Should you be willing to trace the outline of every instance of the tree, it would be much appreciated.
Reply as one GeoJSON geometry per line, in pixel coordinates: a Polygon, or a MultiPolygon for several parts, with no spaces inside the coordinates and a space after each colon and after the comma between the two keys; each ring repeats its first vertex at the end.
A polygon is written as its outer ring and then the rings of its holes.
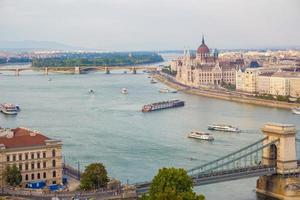
{"type": "Polygon", "coordinates": [[[108,183],[109,179],[107,175],[107,172],[104,165],[101,163],[92,163],[86,167],[84,172],[81,177],[80,184],[80,188],[85,190],[98,189],[96,188],[106,187],[107,183],[108,183]]]}
{"type": "Polygon", "coordinates": [[[184,169],[168,168],[162,168],[154,178],[150,187],[149,195],[145,195],[140,199],[143,200],[203,200],[206,198],[202,195],[196,195],[196,193],[192,191],[193,184],[192,180],[184,169]]]}
{"type": "Polygon", "coordinates": [[[11,186],[15,186],[13,187],[20,185],[20,184],[22,180],[21,172],[20,171],[16,166],[15,164],[11,167],[12,166],[7,166],[4,172],[4,175],[6,183],[11,186]]]}

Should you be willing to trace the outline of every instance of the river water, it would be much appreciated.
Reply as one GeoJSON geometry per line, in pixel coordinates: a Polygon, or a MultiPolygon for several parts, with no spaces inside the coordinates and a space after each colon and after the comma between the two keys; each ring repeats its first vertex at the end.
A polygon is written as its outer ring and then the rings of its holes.
{"type": "MultiPolygon", "coordinates": [[[[149,180],[156,174],[158,169],[165,166],[183,167],[187,169],[198,165],[240,148],[263,137],[260,128],[267,122],[293,123],[300,131],[300,117],[293,114],[287,110],[236,103],[181,93],[158,93],[159,89],[167,87],[161,83],[151,84],[146,74],[140,72],[136,75],[129,73],[125,74],[121,71],[113,71],[108,75],[101,72],[79,75],[51,74],[45,77],[42,73],[28,72],[21,72],[19,78],[11,73],[0,74],[0,102],[11,102],[21,105],[22,111],[16,116],[0,115],[0,126],[13,128],[23,126],[38,130],[49,136],[63,141],[63,153],[67,163],[76,167],[78,161],[81,168],[92,162],[101,162],[105,164],[110,176],[118,178],[125,182],[136,182],[149,180]],[[208,124],[219,122],[229,123],[238,126],[243,130],[241,134],[219,133],[214,133],[215,141],[211,143],[192,140],[185,137],[192,130],[206,130],[208,124]],[[185,107],[149,113],[141,113],[141,107],[145,104],[174,98],[183,99],[186,103],[185,107]],[[130,94],[126,95],[120,93],[121,88],[127,88],[130,94]],[[93,89],[95,94],[88,94],[88,89],[93,89]]],[[[205,194],[207,199],[238,200],[247,200],[256,199],[255,188],[257,179],[253,178],[198,187],[196,191],[205,194]]]]}

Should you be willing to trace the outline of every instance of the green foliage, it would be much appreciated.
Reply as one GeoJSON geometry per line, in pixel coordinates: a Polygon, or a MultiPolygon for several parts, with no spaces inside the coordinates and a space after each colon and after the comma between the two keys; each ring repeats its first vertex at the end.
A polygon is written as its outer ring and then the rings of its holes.
{"type": "Polygon", "coordinates": [[[95,189],[103,187],[106,187],[107,183],[108,183],[109,179],[107,175],[107,172],[104,165],[101,163],[92,163],[86,167],[84,172],[81,177],[80,184],[80,188],[84,190],[88,190],[95,189]]]}
{"type": "Polygon", "coordinates": [[[170,69],[172,68],[169,66],[165,66],[167,67],[162,68],[162,72],[168,74],[172,76],[176,76],[177,72],[170,69]]]}
{"type": "Polygon", "coordinates": [[[276,99],[279,101],[284,101],[289,102],[289,97],[287,96],[278,95],[276,99]]]}
{"type": "Polygon", "coordinates": [[[236,90],[236,86],[230,83],[228,83],[222,82],[221,85],[223,87],[227,89],[227,90],[234,91],[236,90]]]}
{"type": "Polygon", "coordinates": [[[196,193],[194,193],[192,189],[193,185],[192,179],[188,176],[186,171],[184,169],[168,168],[162,168],[154,178],[151,185],[149,195],[145,195],[140,198],[142,200],[203,200],[206,198],[202,195],[196,195],[196,193]]]}
{"type": "Polygon", "coordinates": [[[11,168],[11,166],[7,166],[4,172],[4,175],[6,183],[11,186],[15,186],[13,187],[20,185],[20,184],[22,180],[21,172],[20,171],[16,166],[17,165],[13,165],[11,168]]]}
{"type": "Polygon", "coordinates": [[[32,60],[32,67],[59,67],[92,66],[115,66],[134,65],[151,63],[164,61],[160,55],[153,53],[139,53],[135,54],[115,53],[111,53],[109,54],[95,54],[90,55],[90,54],[78,56],[63,57],[49,58],[36,58],[32,60]]]}
{"type": "Polygon", "coordinates": [[[299,103],[300,103],[300,98],[298,98],[296,102],[299,103]]]}
{"type": "Polygon", "coordinates": [[[274,99],[273,95],[269,94],[257,94],[256,97],[258,98],[270,100],[274,100],[274,99]]]}

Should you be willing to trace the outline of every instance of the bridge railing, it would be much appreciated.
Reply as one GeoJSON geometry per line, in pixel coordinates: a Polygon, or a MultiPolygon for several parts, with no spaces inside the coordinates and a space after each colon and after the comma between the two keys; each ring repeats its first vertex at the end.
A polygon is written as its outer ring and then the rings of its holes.
{"type": "Polygon", "coordinates": [[[276,140],[264,145],[262,142],[267,138],[264,138],[254,143],[227,155],[210,162],[199,166],[192,169],[188,171],[189,175],[193,176],[198,175],[202,173],[206,173],[213,172],[217,170],[222,170],[225,168],[228,170],[238,168],[241,164],[245,167],[250,166],[257,166],[261,164],[261,160],[259,159],[263,156],[259,156],[257,155],[262,154],[262,150],[267,147],[279,141],[280,140],[276,140]]]}

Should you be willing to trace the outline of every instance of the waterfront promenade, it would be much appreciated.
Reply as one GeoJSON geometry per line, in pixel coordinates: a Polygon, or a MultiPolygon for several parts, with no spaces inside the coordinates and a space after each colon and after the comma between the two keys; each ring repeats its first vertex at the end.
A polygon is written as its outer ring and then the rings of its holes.
{"type": "Polygon", "coordinates": [[[253,104],[255,105],[272,107],[276,108],[289,109],[296,107],[300,107],[300,103],[290,103],[286,102],[269,100],[257,98],[248,94],[232,91],[227,91],[219,89],[206,89],[193,88],[182,84],[178,82],[177,82],[175,78],[167,74],[163,73],[156,73],[153,77],[170,87],[186,93],[214,98],[231,101],[241,103],[253,104]]]}

